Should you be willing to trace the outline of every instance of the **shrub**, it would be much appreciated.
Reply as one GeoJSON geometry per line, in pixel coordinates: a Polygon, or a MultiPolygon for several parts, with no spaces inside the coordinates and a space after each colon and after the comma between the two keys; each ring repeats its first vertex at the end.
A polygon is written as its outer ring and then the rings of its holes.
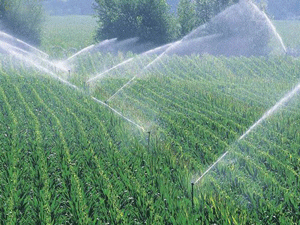
{"type": "Polygon", "coordinates": [[[39,44],[40,40],[41,28],[44,16],[44,12],[41,3],[41,1],[37,0],[0,0],[0,18],[2,23],[3,29],[14,35],[19,38],[24,40],[32,44],[39,44]]]}

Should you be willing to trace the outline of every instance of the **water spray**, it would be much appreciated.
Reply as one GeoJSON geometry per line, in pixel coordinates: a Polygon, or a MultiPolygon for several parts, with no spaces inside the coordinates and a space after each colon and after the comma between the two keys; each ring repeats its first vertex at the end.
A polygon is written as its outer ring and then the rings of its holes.
{"type": "Polygon", "coordinates": [[[68,58],[66,61],[68,61],[79,55],[92,49],[92,47],[93,49],[95,45],[91,45],[81,50],[68,58]]]}
{"type": "Polygon", "coordinates": [[[111,100],[119,93],[129,85],[137,78],[146,70],[157,61],[161,59],[167,52],[182,42],[182,40],[181,40],[174,43],[167,47],[167,49],[153,60],[147,65],[143,68],[141,72],[135,76],[124,85],[111,96],[107,101],[109,101],[111,100]]]}
{"type": "Polygon", "coordinates": [[[59,80],[69,86],[77,90],[79,90],[79,88],[78,87],[63,79],[56,74],[51,71],[43,66],[36,63],[31,59],[26,57],[24,57],[24,55],[18,53],[11,49],[9,46],[6,45],[2,46],[4,45],[0,46],[5,49],[9,54],[15,57],[21,61],[22,61],[31,65],[35,67],[35,68],[40,70],[46,73],[52,77],[59,80]]]}
{"type": "Polygon", "coordinates": [[[130,80],[118,90],[110,97],[107,99],[107,103],[108,102],[111,100],[119,93],[125,88],[133,82],[138,76],[135,76],[130,80]]]}
{"type": "Polygon", "coordinates": [[[228,150],[227,152],[226,152],[213,164],[195,181],[191,183],[196,184],[201,181],[202,178],[217,165],[229,152],[228,150]]]}
{"type": "MultiPolygon", "coordinates": [[[[282,106],[294,97],[295,95],[299,93],[300,89],[300,82],[294,89],[287,94],[280,100],[270,109],[256,122],[237,140],[240,141],[245,138],[248,134],[265,120],[272,115],[282,106]]],[[[211,166],[203,173],[201,177],[200,177],[195,181],[191,183],[192,185],[192,197],[193,195],[193,186],[202,180],[202,178],[218,164],[229,152],[230,151],[227,151],[211,166]]]]}
{"type": "MultiPolygon", "coordinates": [[[[132,61],[135,58],[133,57],[130,58],[114,66],[99,74],[94,77],[90,78],[87,82],[95,81],[96,80],[102,77],[107,73],[118,68],[123,65],[125,65],[132,61]]],[[[137,56],[138,57],[145,56],[151,54],[155,54],[156,52],[165,51],[165,49],[167,49],[173,44],[168,44],[161,46],[147,51],[137,56]]]]}
{"type": "Polygon", "coordinates": [[[226,152],[213,164],[195,181],[193,181],[191,182],[192,188],[192,205],[194,209],[194,185],[201,181],[203,177],[215,167],[229,152],[228,150],[227,152],[226,152]]]}
{"type": "Polygon", "coordinates": [[[104,102],[100,100],[95,98],[96,97],[92,97],[93,100],[105,106],[121,117],[127,121],[134,125],[144,132],[145,132],[145,129],[141,126],[131,120],[123,115],[119,112],[104,102]]]}
{"type": "Polygon", "coordinates": [[[297,94],[300,90],[300,82],[294,89],[287,94],[280,100],[270,109],[255,123],[239,138],[239,141],[246,137],[251,131],[259,125],[266,119],[272,115],[274,113],[282,106],[286,103],[297,94]]]}
{"type": "Polygon", "coordinates": [[[72,60],[80,55],[90,52],[95,51],[99,48],[104,46],[110,43],[110,42],[114,42],[118,39],[116,38],[112,38],[114,39],[107,39],[97,44],[94,44],[84,48],[80,50],[71,56],[67,59],[66,58],[65,62],[72,61],[72,60]]]}
{"type": "Polygon", "coordinates": [[[59,69],[62,71],[67,72],[67,69],[62,64],[58,63],[54,63],[46,59],[32,53],[18,47],[10,44],[6,42],[0,40],[1,48],[4,49],[10,54],[13,52],[23,57],[26,57],[26,61],[30,61],[31,58],[32,62],[34,60],[38,60],[40,65],[42,61],[43,62],[46,63],[53,71],[57,72],[57,69],[59,69]]]}
{"type": "Polygon", "coordinates": [[[257,11],[261,11],[264,17],[267,21],[271,29],[275,35],[279,42],[285,54],[287,54],[287,49],[282,39],[282,38],[277,31],[276,28],[269,18],[264,11],[260,10],[252,1],[248,1],[248,3],[252,5],[252,7],[254,7],[257,11]]]}
{"type": "MultiPolygon", "coordinates": [[[[82,92],[82,90],[75,85],[74,85],[60,77],[56,74],[52,72],[52,71],[37,63],[34,60],[24,56],[24,53],[28,54],[32,54],[28,52],[15,46],[9,44],[0,40],[1,45],[0,47],[6,52],[12,56],[15,57],[21,61],[25,62],[46,73],[52,77],[73,88],[77,90],[82,92]],[[20,51],[21,53],[16,52],[16,51],[20,51]]],[[[110,109],[115,113],[127,121],[131,123],[136,126],[144,132],[145,132],[145,129],[141,126],[124,116],[119,112],[114,109],[107,104],[93,97],[92,98],[93,100],[104,105],[110,109]]],[[[35,57],[44,61],[47,61],[50,66],[51,64],[53,71],[54,69],[56,73],[57,66],[58,64],[58,68],[61,69],[60,63],[56,64],[55,64],[49,61],[49,62],[45,59],[41,58],[37,56],[35,57]]],[[[70,78],[71,73],[70,69],[69,69],[65,71],[67,71],[70,78]]],[[[0,36],[2,35],[6,35],[6,34],[0,31],[0,36]]],[[[88,86],[86,87],[89,87],[88,82],[83,84],[88,86]]]]}
{"type": "Polygon", "coordinates": [[[89,83],[98,79],[102,77],[107,73],[122,66],[123,65],[124,65],[128,63],[134,59],[134,57],[133,57],[131,58],[130,58],[120,63],[115,66],[114,66],[111,68],[99,74],[94,77],[91,78],[86,82],[89,83]]]}
{"type": "MultiPolygon", "coordinates": [[[[19,59],[20,60],[28,63],[32,65],[38,69],[45,72],[50,75],[54,78],[57,79],[63,83],[75,89],[75,90],[82,91],[82,90],[75,85],[69,82],[58,76],[51,71],[44,67],[35,63],[31,60],[29,60],[21,55],[9,49],[4,49],[6,50],[12,55],[19,59]]],[[[93,100],[104,105],[110,109],[115,113],[127,121],[131,123],[136,126],[144,132],[145,132],[145,129],[141,126],[134,122],[128,118],[124,116],[119,112],[114,109],[107,104],[93,97],[92,98],[93,100]]]]}
{"type": "Polygon", "coordinates": [[[30,49],[37,53],[41,55],[45,58],[48,58],[49,56],[48,54],[44,52],[25,42],[12,36],[8,34],[3,32],[4,31],[0,31],[0,39],[2,39],[4,41],[8,39],[12,42],[20,44],[24,46],[28,49],[30,49]]]}

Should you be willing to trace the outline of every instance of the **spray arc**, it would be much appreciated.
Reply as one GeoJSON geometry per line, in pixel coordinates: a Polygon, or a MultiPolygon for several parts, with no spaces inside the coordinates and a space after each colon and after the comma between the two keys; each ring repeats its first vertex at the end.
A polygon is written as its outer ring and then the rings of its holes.
{"type": "MultiPolygon", "coordinates": [[[[298,94],[300,93],[300,83],[289,92],[281,99],[271,108],[266,112],[263,115],[260,119],[256,122],[237,140],[238,142],[242,140],[248,136],[252,131],[267,119],[277,112],[277,111],[287,103],[298,94]]],[[[196,180],[191,182],[192,188],[192,205],[194,206],[193,200],[194,196],[194,185],[195,185],[200,182],[203,178],[223,160],[230,151],[231,150],[227,151],[216,161],[197,179],[196,180]]]]}

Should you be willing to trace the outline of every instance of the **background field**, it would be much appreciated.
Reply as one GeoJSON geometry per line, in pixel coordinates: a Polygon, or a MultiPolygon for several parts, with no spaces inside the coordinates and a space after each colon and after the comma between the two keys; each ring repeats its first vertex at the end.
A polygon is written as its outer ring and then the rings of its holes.
{"type": "Polygon", "coordinates": [[[59,57],[63,58],[72,54],[94,43],[94,38],[95,30],[97,26],[96,18],[89,16],[78,16],[73,15],[71,16],[47,16],[43,29],[42,42],[41,46],[42,50],[48,52],[54,57],[59,57]]]}
{"type": "MultiPolygon", "coordinates": [[[[73,15],[69,16],[50,16],[46,17],[43,33],[42,44],[41,48],[50,54],[54,56],[65,57],[65,55],[69,56],[74,53],[75,49],[78,51],[94,43],[95,28],[97,27],[97,19],[92,16],[76,16],[73,15]]],[[[300,48],[300,42],[299,38],[300,32],[300,21],[294,20],[296,21],[274,21],[274,25],[275,25],[279,33],[282,37],[284,42],[287,47],[296,48],[300,48]]]]}
{"type": "MultiPolygon", "coordinates": [[[[257,57],[216,57],[208,55],[176,56],[164,56],[148,70],[144,69],[156,56],[137,57],[132,54],[112,54],[92,53],[64,62],[72,67],[72,75],[57,73],[80,89],[75,89],[43,72],[34,69],[12,57],[1,58],[0,85],[0,135],[0,194],[0,221],[4,224],[27,224],[31,223],[52,224],[72,223],[77,224],[234,224],[297,224],[300,219],[299,178],[300,171],[299,94],[286,103],[273,115],[258,125],[254,131],[241,140],[241,135],[298,84],[300,79],[300,59],[287,56],[257,57]],[[225,151],[229,152],[217,167],[195,186],[192,206],[191,182],[197,180],[225,151]],[[132,57],[131,62],[118,69],[106,73],[88,85],[87,80],[132,57]],[[109,98],[135,76],[134,81],[112,99],[109,98]],[[125,118],[115,113],[109,106],[121,113],[125,118]]],[[[93,19],[89,17],[52,17],[48,23],[42,47],[53,57],[71,56],[74,47],[78,50],[93,43],[93,19]]],[[[297,46],[296,38],[288,32],[284,23],[299,27],[300,23],[279,21],[275,22],[287,45],[297,46]]]]}

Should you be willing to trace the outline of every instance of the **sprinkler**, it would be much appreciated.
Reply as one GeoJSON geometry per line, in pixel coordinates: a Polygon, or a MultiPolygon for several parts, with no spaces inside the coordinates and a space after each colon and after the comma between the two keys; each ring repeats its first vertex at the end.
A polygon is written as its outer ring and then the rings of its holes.
{"type": "Polygon", "coordinates": [[[151,131],[146,132],[148,133],[148,152],[150,149],[150,143],[151,131]]]}
{"type": "MultiPolygon", "coordinates": [[[[151,159],[152,163],[151,161],[152,167],[152,177],[153,175],[152,180],[152,186],[154,186],[154,150],[152,153],[152,161],[151,159]]],[[[148,133],[148,152],[150,152],[150,145],[151,131],[146,132],[148,133]]]]}
{"type": "Polygon", "coordinates": [[[194,210],[194,187],[195,183],[193,182],[191,182],[192,187],[191,194],[192,207],[194,210]]]}
{"type": "Polygon", "coordinates": [[[70,79],[71,71],[69,68],[68,73],[68,81],[70,79]]]}
{"type": "Polygon", "coordinates": [[[89,83],[85,83],[86,85],[86,87],[88,95],[90,95],[91,91],[90,93],[90,87],[89,83]]]}
{"type": "Polygon", "coordinates": [[[106,103],[98,99],[95,99],[97,98],[91,96],[92,99],[96,102],[105,106],[115,113],[116,114],[123,118],[125,120],[134,125],[138,128],[144,132],[145,132],[145,129],[141,126],[136,123],[123,115],[119,112],[110,106],[109,107],[108,103],[106,103]]]}
{"type": "Polygon", "coordinates": [[[192,205],[194,209],[194,185],[201,181],[205,175],[209,172],[229,153],[229,151],[226,151],[222,156],[207,169],[196,181],[191,182],[192,188],[192,205]]]}

